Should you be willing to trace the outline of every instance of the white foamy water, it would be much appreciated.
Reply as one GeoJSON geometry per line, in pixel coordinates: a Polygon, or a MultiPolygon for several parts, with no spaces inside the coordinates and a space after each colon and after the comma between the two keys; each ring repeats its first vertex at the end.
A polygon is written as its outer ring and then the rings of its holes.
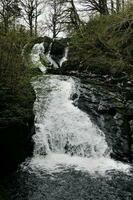
{"type": "Polygon", "coordinates": [[[31,55],[32,63],[33,63],[35,67],[39,67],[42,72],[44,73],[46,70],[45,66],[41,63],[40,58],[41,55],[45,56],[44,55],[44,47],[43,43],[39,43],[41,44],[35,44],[32,50],[31,55]]]}
{"type": "Polygon", "coordinates": [[[50,54],[52,46],[52,42],[50,45],[48,53],[45,56],[44,51],[44,44],[42,43],[38,44],[35,44],[31,52],[31,57],[32,63],[33,63],[35,67],[39,67],[42,72],[45,73],[46,69],[42,63],[41,64],[40,58],[41,56],[55,68],[59,68],[59,66],[61,67],[64,62],[67,61],[68,49],[68,47],[65,48],[64,55],[60,60],[59,65],[53,60],[50,54]]]}
{"type": "Polygon", "coordinates": [[[40,79],[33,83],[36,92],[37,98],[35,105],[36,121],[37,134],[34,136],[35,144],[34,156],[30,163],[33,169],[39,169],[47,171],[48,173],[53,172],[58,172],[73,167],[77,170],[87,171],[92,174],[98,173],[103,175],[108,170],[117,170],[126,172],[129,170],[129,166],[120,162],[115,161],[109,157],[109,149],[104,136],[103,132],[95,125],[91,121],[88,115],[75,107],[70,99],[71,94],[75,92],[75,82],[73,78],[67,77],[55,76],[54,75],[41,77],[40,79]]]}
{"type": "Polygon", "coordinates": [[[64,55],[60,61],[60,67],[62,67],[63,63],[68,60],[67,59],[69,49],[67,46],[65,49],[65,51],[64,55]]]}
{"type": "Polygon", "coordinates": [[[106,172],[113,171],[113,170],[120,171],[125,173],[129,173],[129,166],[126,164],[122,164],[121,162],[117,162],[112,159],[111,159],[108,157],[100,157],[96,159],[93,157],[89,158],[76,156],[71,156],[67,154],[49,153],[45,158],[39,155],[32,159],[30,163],[30,167],[35,171],[36,171],[39,175],[40,171],[44,171],[49,174],[58,172],[57,173],[73,168],[78,171],[87,172],[91,175],[95,176],[96,175],[102,175],[104,176],[106,172]]]}

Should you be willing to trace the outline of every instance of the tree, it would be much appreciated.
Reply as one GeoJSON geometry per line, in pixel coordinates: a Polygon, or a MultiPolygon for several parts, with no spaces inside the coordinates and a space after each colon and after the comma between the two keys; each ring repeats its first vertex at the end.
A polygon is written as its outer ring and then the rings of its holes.
{"type": "Polygon", "coordinates": [[[15,24],[15,19],[20,16],[21,8],[20,10],[19,4],[17,0],[0,0],[0,17],[3,25],[4,31],[6,34],[9,30],[9,25],[14,21],[15,24]]]}
{"type": "Polygon", "coordinates": [[[37,36],[38,24],[38,17],[41,15],[42,11],[41,7],[40,6],[42,5],[43,1],[42,0],[38,1],[40,0],[35,0],[35,36],[37,36]]]}
{"type": "Polygon", "coordinates": [[[70,20],[71,24],[76,28],[74,29],[79,29],[82,23],[82,21],[81,21],[78,13],[74,2],[73,0],[69,0],[67,1],[70,5],[70,9],[69,7],[70,13],[70,20]]]}
{"type": "Polygon", "coordinates": [[[82,3],[83,1],[82,5],[87,8],[85,9],[88,11],[95,12],[99,12],[101,16],[102,15],[108,15],[109,14],[108,5],[106,4],[108,4],[107,0],[83,0],[82,3]]]}
{"type": "Polygon", "coordinates": [[[124,12],[125,3],[125,2],[126,1],[122,0],[122,9],[124,12]]]}
{"type": "Polygon", "coordinates": [[[121,3],[120,0],[116,0],[116,10],[118,14],[119,12],[121,7],[121,3]]]}
{"type": "Polygon", "coordinates": [[[39,9],[39,7],[42,2],[38,0],[21,0],[21,4],[23,11],[23,16],[25,21],[28,25],[30,29],[30,36],[32,37],[34,34],[37,35],[37,28],[38,22],[38,18],[41,13],[41,9],[39,9]],[[35,31],[34,29],[35,27],[35,31]]]}
{"type": "Polygon", "coordinates": [[[114,2],[115,1],[111,0],[111,12],[113,15],[114,11],[114,2]]]}
{"type": "Polygon", "coordinates": [[[64,2],[61,0],[50,0],[46,2],[48,3],[47,4],[49,8],[49,13],[47,19],[48,23],[47,24],[48,29],[52,32],[52,37],[55,38],[59,35],[59,33],[63,31],[64,27],[65,26],[63,26],[65,22],[64,18],[65,20],[64,10],[65,12],[64,2]]]}

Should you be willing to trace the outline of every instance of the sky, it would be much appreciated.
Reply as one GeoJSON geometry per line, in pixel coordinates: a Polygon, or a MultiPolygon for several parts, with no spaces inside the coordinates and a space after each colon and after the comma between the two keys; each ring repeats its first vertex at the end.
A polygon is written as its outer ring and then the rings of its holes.
{"type": "MultiPolygon", "coordinates": [[[[52,34],[50,30],[46,30],[46,23],[48,23],[48,17],[50,10],[49,6],[44,6],[42,10],[43,10],[41,15],[40,15],[38,19],[39,25],[39,32],[41,36],[47,35],[48,36],[52,37],[52,34]]],[[[86,12],[79,12],[79,14],[82,20],[86,21],[88,20],[88,16],[86,12]]],[[[75,0],[75,3],[77,10],[81,10],[84,8],[81,6],[82,5],[78,3],[77,0],[75,0]]],[[[62,31],[59,35],[59,37],[64,37],[67,35],[63,32],[62,31]]]]}

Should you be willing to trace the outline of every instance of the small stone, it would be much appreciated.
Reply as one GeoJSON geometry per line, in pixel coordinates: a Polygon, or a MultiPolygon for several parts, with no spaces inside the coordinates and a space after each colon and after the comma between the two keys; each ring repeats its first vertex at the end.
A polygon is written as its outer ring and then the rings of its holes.
{"type": "Polygon", "coordinates": [[[132,133],[133,131],[133,120],[132,119],[129,123],[130,125],[130,129],[132,133]]]}
{"type": "Polygon", "coordinates": [[[133,116],[133,101],[130,100],[130,102],[129,100],[126,104],[127,110],[126,114],[128,115],[126,116],[133,116]]]}
{"type": "Polygon", "coordinates": [[[123,124],[123,116],[119,113],[117,113],[114,117],[115,120],[117,125],[120,126],[123,124]]]}

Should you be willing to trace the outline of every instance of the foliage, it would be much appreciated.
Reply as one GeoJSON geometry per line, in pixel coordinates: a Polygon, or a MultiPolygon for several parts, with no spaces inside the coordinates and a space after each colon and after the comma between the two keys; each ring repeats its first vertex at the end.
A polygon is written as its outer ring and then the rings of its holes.
{"type": "Polygon", "coordinates": [[[6,119],[6,120],[14,118],[12,117],[19,118],[26,118],[30,117],[31,112],[33,103],[34,101],[34,93],[30,85],[30,77],[31,79],[30,71],[23,61],[22,56],[22,50],[25,44],[28,40],[29,39],[27,36],[26,32],[12,31],[13,32],[9,32],[5,35],[1,35],[0,38],[0,92],[0,119],[6,119]]]}
{"type": "Polygon", "coordinates": [[[92,17],[88,23],[82,27],[81,31],[75,32],[71,35],[71,49],[75,49],[77,58],[80,60],[80,65],[79,67],[81,71],[85,69],[85,70],[104,71],[104,73],[115,73],[125,71],[130,73],[132,71],[133,67],[133,30],[132,32],[133,26],[133,6],[131,5],[126,8],[124,12],[122,11],[118,14],[115,13],[110,15],[104,16],[98,16],[92,17]]]}
{"type": "Polygon", "coordinates": [[[21,13],[21,7],[20,9],[18,0],[0,0],[0,13],[1,25],[2,25],[1,27],[4,32],[7,33],[11,27],[15,28],[16,19],[19,17],[20,17],[21,13]]]}

